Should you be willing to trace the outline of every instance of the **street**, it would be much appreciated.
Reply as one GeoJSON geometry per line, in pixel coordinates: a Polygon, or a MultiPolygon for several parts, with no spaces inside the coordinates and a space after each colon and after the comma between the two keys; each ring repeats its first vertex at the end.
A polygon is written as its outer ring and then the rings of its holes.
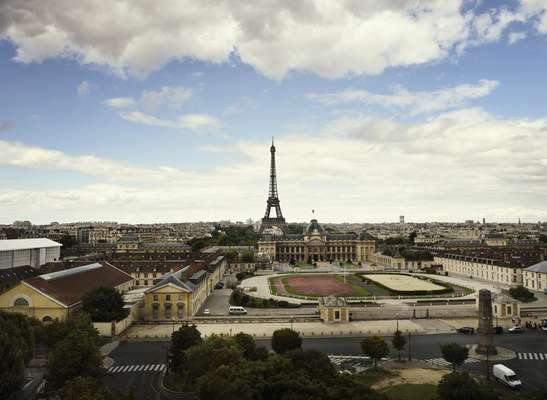
{"type": "MultiPolygon", "coordinates": [[[[104,381],[111,389],[119,391],[128,391],[132,385],[136,399],[152,399],[177,398],[172,396],[167,397],[158,391],[158,377],[165,362],[166,352],[170,342],[164,341],[131,341],[115,349],[110,355],[115,361],[104,381]]],[[[522,334],[514,335],[506,333],[494,337],[495,345],[511,349],[517,353],[517,358],[501,362],[516,372],[521,378],[523,382],[523,390],[538,390],[547,391],[547,384],[545,371],[547,371],[547,333],[538,331],[528,331],[522,334]]],[[[442,358],[439,345],[444,343],[455,342],[463,345],[477,343],[478,335],[442,334],[438,335],[412,335],[410,345],[413,359],[425,360],[433,366],[446,366],[442,358]]],[[[303,347],[309,349],[316,349],[331,355],[362,355],[360,344],[361,337],[330,337],[328,338],[304,338],[303,347]]],[[[471,372],[481,374],[485,374],[485,362],[472,360],[464,364],[463,368],[471,372]]],[[[270,339],[260,339],[256,341],[258,346],[270,347],[270,339]]],[[[402,354],[408,357],[408,343],[402,354]]],[[[393,351],[390,358],[394,358],[398,355],[393,351]]]]}

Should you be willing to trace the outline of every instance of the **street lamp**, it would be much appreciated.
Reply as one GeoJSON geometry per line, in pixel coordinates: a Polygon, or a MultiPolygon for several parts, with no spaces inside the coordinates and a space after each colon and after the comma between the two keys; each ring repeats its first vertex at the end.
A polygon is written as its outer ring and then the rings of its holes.
{"type": "Polygon", "coordinates": [[[399,330],[399,321],[398,316],[399,318],[399,313],[396,313],[396,332],[400,331],[399,330]]]}

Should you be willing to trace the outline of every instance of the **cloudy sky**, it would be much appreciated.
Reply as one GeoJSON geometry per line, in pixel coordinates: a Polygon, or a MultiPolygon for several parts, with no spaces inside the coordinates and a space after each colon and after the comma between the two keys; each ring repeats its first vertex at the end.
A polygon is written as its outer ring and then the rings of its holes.
{"type": "Polygon", "coordinates": [[[141,222],[260,219],[264,212],[268,186],[269,142],[275,136],[281,206],[288,221],[308,221],[314,208],[320,221],[395,222],[401,214],[409,221],[456,221],[485,218],[490,221],[547,221],[547,0],[493,1],[320,0],[243,2],[231,0],[102,0],[1,0],[0,5],[0,224],[26,218],[36,223],[94,220],[141,222]]]}

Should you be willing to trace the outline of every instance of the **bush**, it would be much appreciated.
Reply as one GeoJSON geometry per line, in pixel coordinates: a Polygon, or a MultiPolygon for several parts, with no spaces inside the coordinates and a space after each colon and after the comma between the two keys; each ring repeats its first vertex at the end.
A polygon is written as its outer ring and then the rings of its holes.
{"type": "Polygon", "coordinates": [[[488,387],[483,385],[479,385],[468,373],[452,373],[444,376],[438,384],[437,392],[439,400],[497,400],[498,396],[488,387]]]}
{"type": "Polygon", "coordinates": [[[231,305],[236,306],[243,306],[251,308],[298,308],[301,306],[298,304],[293,304],[283,300],[279,301],[271,298],[269,299],[264,299],[252,297],[245,293],[241,289],[237,288],[232,291],[229,301],[231,305]]]}
{"type": "Polygon", "coordinates": [[[284,354],[289,351],[296,349],[300,349],[302,345],[302,339],[297,332],[288,328],[284,328],[274,331],[271,342],[272,348],[276,353],[280,354],[284,354]]]}
{"type": "Polygon", "coordinates": [[[522,286],[517,287],[509,289],[509,293],[513,298],[523,302],[529,302],[534,300],[535,299],[535,295],[531,291],[526,288],[522,286]]]}

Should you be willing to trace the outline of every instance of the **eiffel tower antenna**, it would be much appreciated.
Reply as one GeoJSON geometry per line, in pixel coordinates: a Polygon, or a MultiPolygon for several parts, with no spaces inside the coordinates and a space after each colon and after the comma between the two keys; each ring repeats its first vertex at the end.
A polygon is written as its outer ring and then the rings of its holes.
{"type": "Polygon", "coordinates": [[[274,139],[272,136],[272,143],[270,149],[271,156],[270,169],[269,191],[265,213],[260,228],[259,233],[262,233],[266,228],[276,227],[285,233],[287,232],[287,225],[281,211],[279,198],[277,185],[275,156],[276,150],[274,143],[274,139]],[[275,209],[276,216],[272,218],[271,213],[272,209],[275,209]]]}

